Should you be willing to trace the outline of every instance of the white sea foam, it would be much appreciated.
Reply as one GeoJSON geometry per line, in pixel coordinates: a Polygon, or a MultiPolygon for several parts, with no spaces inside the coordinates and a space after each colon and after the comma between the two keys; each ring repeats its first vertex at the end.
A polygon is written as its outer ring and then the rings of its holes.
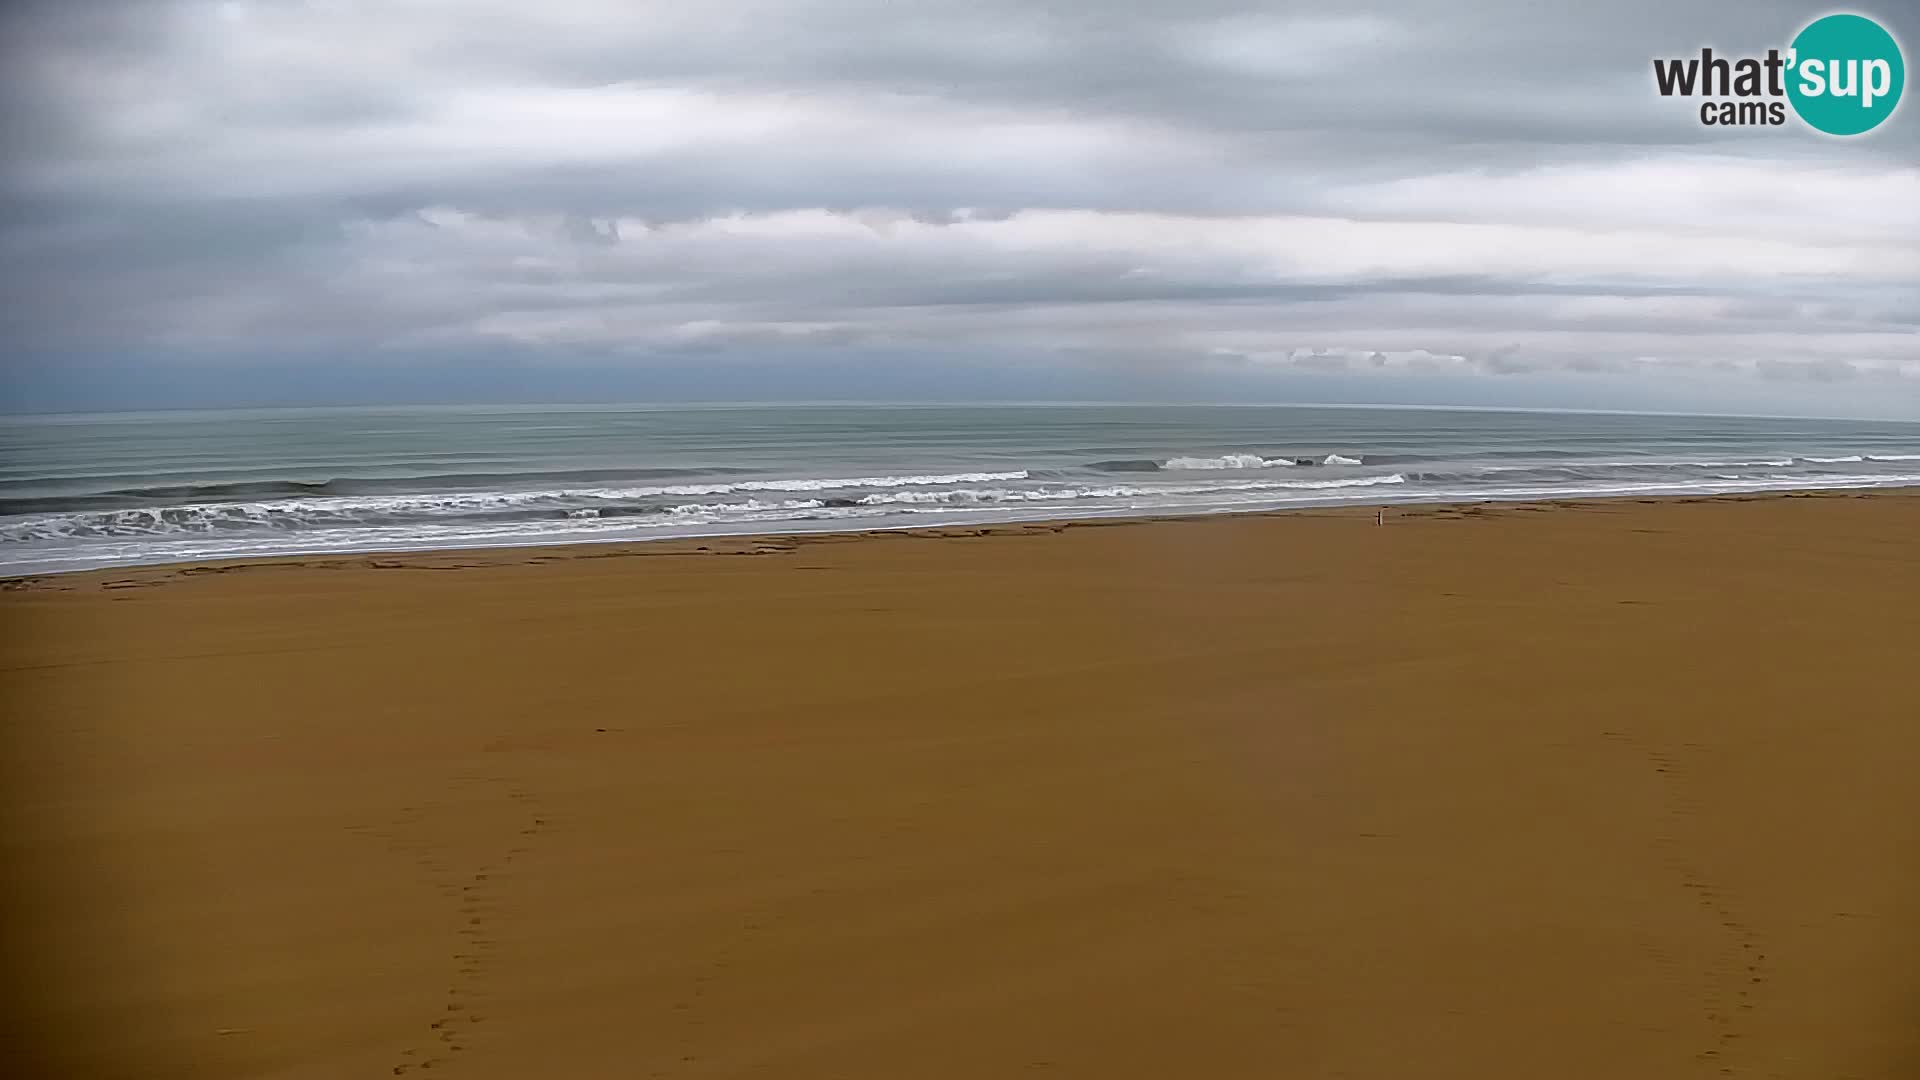
{"type": "Polygon", "coordinates": [[[1028,480],[1028,470],[931,474],[884,475],[847,478],[801,478],[610,488],[563,488],[508,492],[488,492],[329,498],[285,501],[288,506],[334,506],[380,511],[431,508],[480,510],[547,503],[570,499],[629,500],[666,496],[692,497],[761,492],[812,492],[854,489],[923,487],[1028,480]]]}
{"type": "Polygon", "coordinates": [[[915,475],[889,475],[853,478],[797,479],[750,481],[708,485],[676,485],[650,489],[634,489],[639,494],[691,495],[726,494],[735,492],[820,491],[854,488],[893,488],[1024,480],[1030,478],[1027,470],[915,475]]]}
{"type": "Polygon", "coordinates": [[[978,422],[945,413],[869,414],[840,431],[837,413],[701,413],[691,430],[648,413],[604,420],[598,413],[524,415],[482,425],[425,412],[404,422],[369,417],[341,426],[328,416],[276,418],[245,439],[223,428],[202,439],[198,421],[112,420],[110,438],[94,439],[67,425],[0,424],[0,442],[49,448],[0,463],[0,573],[259,555],[597,541],[951,523],[1249,511],[1313,505],[1724,493],[1812,488],[1871,488],[1919,483],[1920,441],[1888,427],[1799,422],[1781,425],[1508,417],[1482,425],[1475,417],[1332,413],[1044,411],[983,411],[978,422]]]}
{"type": "MultiPolygon", "coordinates": [[[[1110,484],[1033,481],[1025,470],[932,474],[891,474],[857,478],[742,481],[727,484],[315,498],[31,515],[0,520],[0,541],[44,545],[81,540],[104,543],[197,542],[211,550],[312,533],[388,537],[427,530],[437,539],[658,531],[708,523],[743,525],[950,510],[1070,508],[1077,513],[1331,501],[1386,497],[1384,486],[1406,491],[1392,498],[1570,497],[1636,492],[1678,492],[1898,485],[1920,482],[1920,475],[1881,473],[1817,476],[1792,471],[1648,479],[1570,477],[1504,485],[1494,478],[1504,465],[1409,480],[1406,474],[1328,476],[1298,470],[1194,473],[1110,484]]],[[[1887,460],[1920,460],[1920,455],[1880,455],[1887,460]]]]}
{"type": "MultiPolygon", "coordinates": [[[[1599,497],[1637,494],[1702,495],[1811,488],[1868,488],[1920,484],[1920,473],[1811,476],[1786,472],[1769,476],[1743,476],[1490,484],[1463,478],[1459,483],[1415,484],[1400,476],[1201,484],[950,488],[870,491],[863,502],[848,505],[825,499],[683,503],[659,513],[499,519],[427,518],[377,524],[350,522],[309,529],[228,527],[108,538],[89,533],[84,543],[56,537],[0,550],[0,573],[40,573],[98,566],[315,553],[496,546],[625,540],[721,533],[900,526],[916,515],[930,521],[1006,521],[1069,517],[1249,510],[1296,505],[1599,497]]],[[[7,536],[24,522],[16,518],[0,527],[0,536],[7,536]]]]}
{"type": "Polygon", "coordinates": [[[812,499],[798,499],[773,502],[750,500],[739,502],[682,504],[668,508],[669,513],[682,516],[708,516],[724,514],[752,515],[774,513],[789,513],[823,508],[826,504],[822,500],[812,499]]]}
{"type": "Polygon", "coordinates": [[[1745,460],[1627,459],[1593,461],[1570,458],[1546,459],[1517,464],[1473,465],[1475,471],[1486,474],[1562,469],[1630,468],[1638,469],[1685,468],[1785,467],[1794,464],[1794,459],[1788,457],[1745,460]]]}
{"type": "Polygon", "coordinates": [[[857,500],[861,505],[966,504],[1046,502],[1135,498],[1161,498],[1174,499],[1223,494],[1279,494],[1399,484],[1407,482],[1403,474],[1320,480],[1254,481],[1231,483],[1176,485],[1127,485],[1071,486],[1030,489],[954,489],[935,491],[908,491],[876,493],[857,500]]]}
{"type": "Polygon", "coordinates": [[[1593,455],[1618,460],[1439,457],[1411,472],[1376,475],[1358,458],[1335,453],[1320,459],[1334,470],[1293,469],[1294,459],[1246,453],[1171,458],[1137,475],[1105,477],[1041,459],[1033,470],[979,470],[945,473],[878,470],[865,476],[740,479],[642,486],[553,486],[536,489],[366,493],[201,502],[163,507],[75,509],[0,517],[0,572],[286,553],[571,542],[796,529],[894,527],[909,521],[988,521],[1249,510],[1320,504],[1562,498],[1649,494],[1713,494],[1810,488],[1862,488],[1920,484],[1920,470],[1888,468],[1893,463],[1920,461],[1920,453],[1758,457],[1741,460],[1682,459],[1622,446],[1593,455]]]}
{"type": "Polygon", "coordinates": [[[1235,453],[1214,457],[1173,457],[1162,463],[1162,468],[1170,470],[1198,470],[1253,469],[1281,466],[1291,466],[1294,462],[1285,458],[1266,458],[1258,454],[1244,453],[1235,453]]]}
{"type": "Polygon", "coordinates": [[[1745,460],[1626,460],[1589,463],[1587,467],[1600,467],[1615,468],[1622,467],[1645,468],[1728,468],[1751,467],[1786,467],[1794,464],[1794,459],[1788,457],[1745,460]]]}
{"type": "Polygon", "coordinates": [[[838,490],[936,488],[944,485],[1020,481],[1030,477],[1026,470],[932,474],[881,475],[851,478],[805,478],[740,481],[727,483],[599,488],[562,488],[519,491],[485,491],[274,499],[251,502],[210,502],[161,507],[32,515],[0,525],[0,542],[90,536],[149,535],[243,527],[302,528],[327,525],[350,525],[397,517],[472,514],[550,508],[581,519],[598,516],[598,507],[569,505],[581,502],[619,504],[668,497],[724,496],[741,493],[813,492],[838,490]]]}

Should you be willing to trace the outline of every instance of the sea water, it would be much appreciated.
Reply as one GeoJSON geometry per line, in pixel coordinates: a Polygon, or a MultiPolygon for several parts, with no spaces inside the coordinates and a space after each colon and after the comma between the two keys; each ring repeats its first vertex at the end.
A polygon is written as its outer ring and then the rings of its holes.
{"type": "Polygon", "coordinates": [[[1019,405],[941,406],[594,406],[343,408],[0,417],[0,575],[235,557],[583,542],[1044,519],[1250,511],[1336,505],[1895,487],[1920,484],[1920,425],[1894,422],[1354,407],[1019,405]]]}

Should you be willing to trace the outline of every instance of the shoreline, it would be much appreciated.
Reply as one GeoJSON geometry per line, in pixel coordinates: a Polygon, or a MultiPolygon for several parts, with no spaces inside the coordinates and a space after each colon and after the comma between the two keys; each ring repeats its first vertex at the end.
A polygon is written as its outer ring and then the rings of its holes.
{"type": "Polygon", "coordinates": [[[561,542],[494,543],[468,546],[401,548],[263,554],[0,574],[0,588],[18,591],[44,579],[173,571],[215,572],[282,564],[306,566],[324,562],[351,565],[377,559],[530,554],[549,560],[581,548],[595,554],[578,557],[610,557],[648,553],[661,555],[728,554],[732,551],[708,551],[715,546],[776,542],[802,544],[809,541],[924,534],[928,537],[1054,531],[1073,526],[1098,527],[1205,521],[1224,518],[1268,519],[1301,516],[1369,516],[1384,509],[1389,520],[1419,518],[1426,511],[1462,510],[1472,507],[1531,508],[1625,503],[1638,505],[1760,501],[1807,498],[1909,498],[1920,496],[1920,485],[1808,488],[1692,495],[1623,494],[1516,500],[1501,499],[1351,503],[1250,510],[1223,510],[1158,514],[1124,511],[1068,517],[1039,517],[877,527],[725,532],[644,539],[626,538],[561,542]]]}

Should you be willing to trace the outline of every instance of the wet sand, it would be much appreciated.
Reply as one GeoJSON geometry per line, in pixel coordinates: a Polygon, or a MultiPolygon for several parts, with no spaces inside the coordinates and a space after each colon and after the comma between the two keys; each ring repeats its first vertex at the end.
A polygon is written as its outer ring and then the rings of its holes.
{"type": "Polygon", "coordinates": [[[1376,528],[1372,509],[1175,521],[341,558],[73,575],[13,583],[0,601],[10,1046],[39,1075],[177,1077],[1381,1078],[1916,1077],[1920,1059],[1920,496],[1892,493],[1395,510],[1376,528]]]}

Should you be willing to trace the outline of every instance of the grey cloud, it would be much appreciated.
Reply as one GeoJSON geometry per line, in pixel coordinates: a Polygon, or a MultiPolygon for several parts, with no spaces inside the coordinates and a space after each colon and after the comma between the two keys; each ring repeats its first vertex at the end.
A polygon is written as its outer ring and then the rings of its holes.
{"type": "MultiPolygon", "coordinates": [[[[292,341],[363,350],[502,342],[545,351],[743,355],[785,348],[890,349],[1070,365],[1149,355],[1199,367],[1236,355],[1302,370],[1569,372],[1639,379],[1660,368],[1835,380],[1834,369],[1920,387],[1912,294],[1920,287],[1920,135],[1910,103],[1883,133],[1847,143],[1796,131],[1716,132],[1650,90],[1651,57],[1779,45],[1810,13],[1788,0],[1681,5],[1641,0],[1542,14],[1530,3],[1399,0],[1362,9],[1250,2],[905,4],[864,1],[631,5],[604,0],[392,4],[376,19],[294,0],[14,4],[0,17],[6,63],[0,230],[6,333],[17,349],[258,349],[292,341]]],[[[1885,13],[1905,41],[1920,41],[1920,24],[1906,10],[1885,13]]]]}

